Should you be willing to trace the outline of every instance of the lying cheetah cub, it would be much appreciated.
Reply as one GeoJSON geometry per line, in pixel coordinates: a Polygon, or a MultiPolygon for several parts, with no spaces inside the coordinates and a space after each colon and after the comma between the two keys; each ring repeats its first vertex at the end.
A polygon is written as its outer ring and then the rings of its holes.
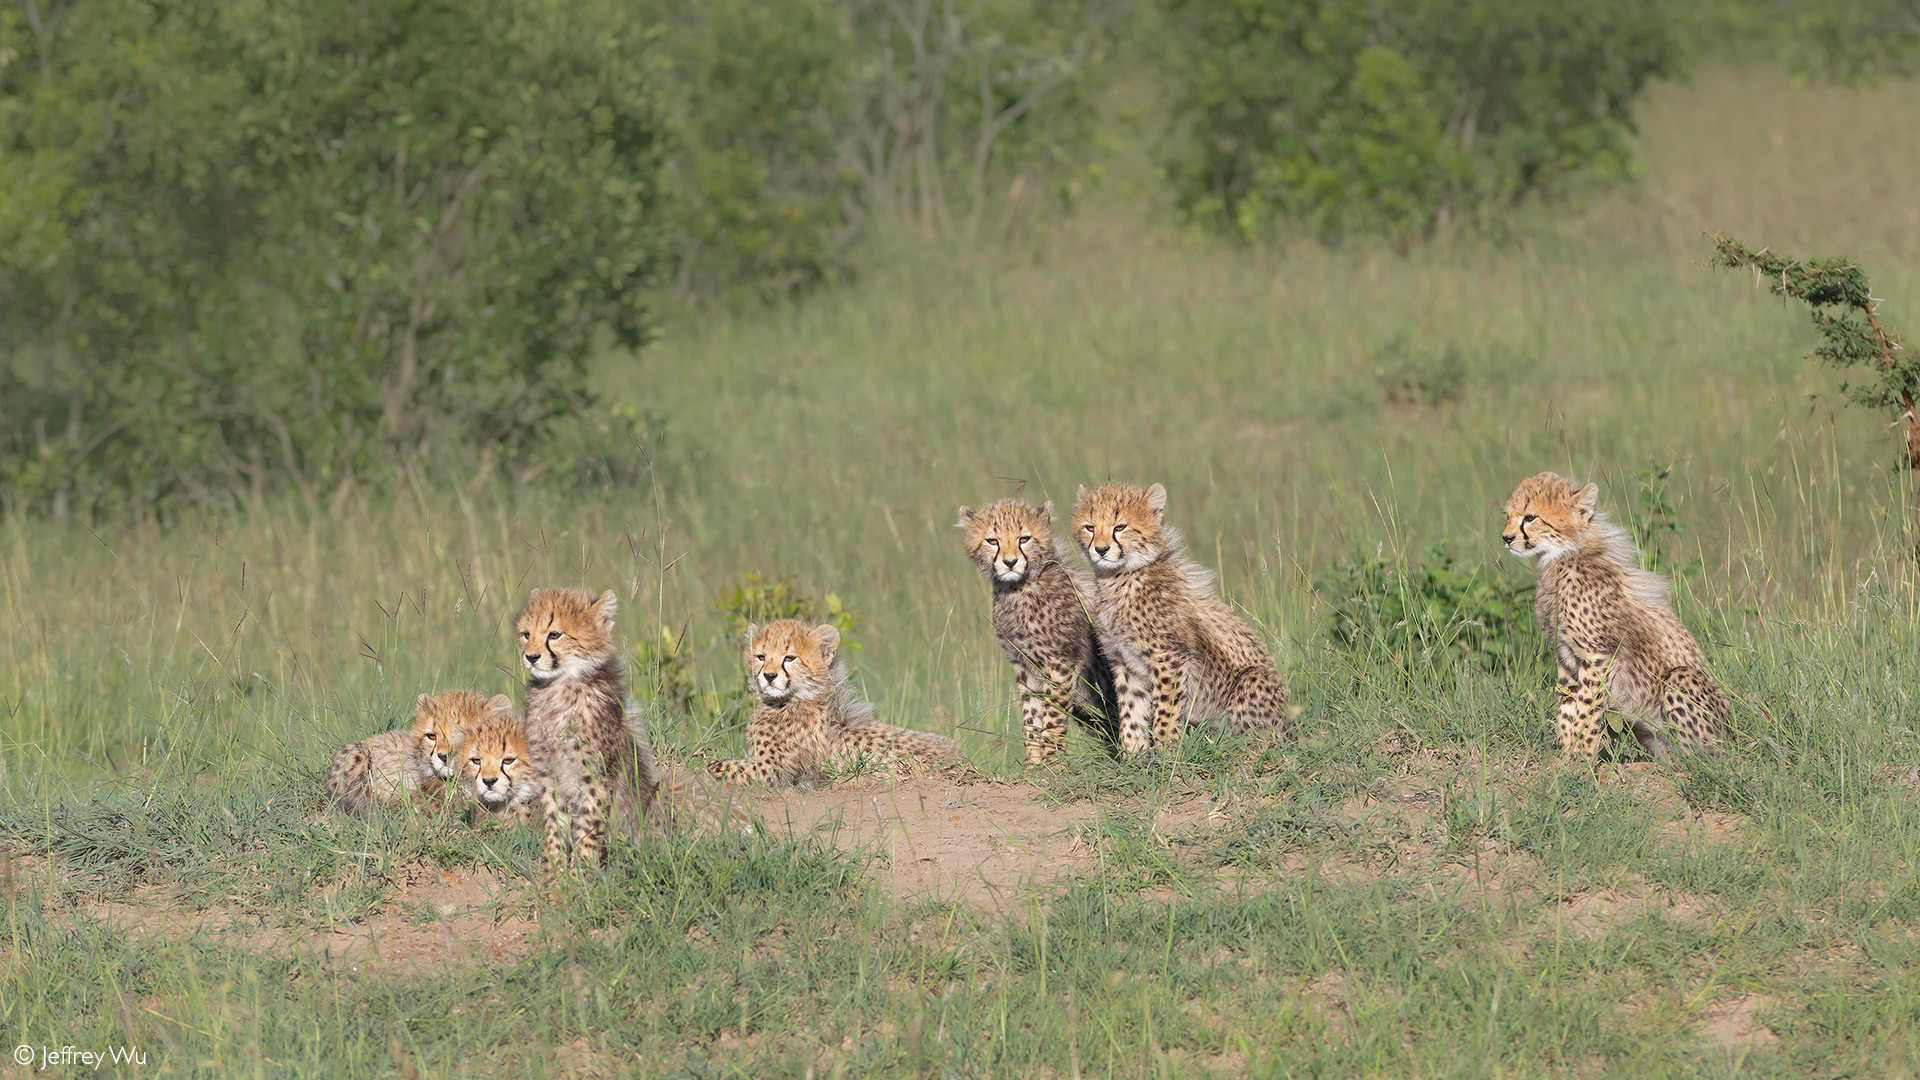
{"type": "Polygon", "coordinates": [[[1638,553],[1630,537],[1597,509],[1598,489],[1593,483],[1581,488],[1547,471],[1522,481],[1507,501],[1503,544],[1516,556],[1542,558],[1534,611],[1556,652],[1561,700],[1557,714],[1558,744],[1563,753],[1597,754],[1607,699],[1633,720],[1635,736],[1649,752],[1662,753],[1665,733],[1686,742],[1713,737],[1729,720],[1730,708],[1723,691],[1706,669],[1702,650],[1669,606],[1666,579],[1638,568],[1638,553]]]}
{"type": "Polygon", "coordinates": [[[450,760],[462,732],[486,716],[511,711],[512,701],[503,694],[486,701],[470,691],[458,690],[418,696],[412,727],[385,732],[342,748],[335,756],[326,781],[326,789],[338,805],[352,813],[365,814],[375,806],[398,807],[417,796],[436,796],[445,780],[455,776],[450,760]]]}
{"type": "Polygon", "coordinates": [[[551,749],[538,731],[529,729],[524,717],[507,713],[493,713],[478,722],[469,732],[461,750],[464,761],[459,772],[460,788],[490,814],[509,815],[520,823],[530,822],[539,811],[548,781],[551,749]]]}
{"type": "Polygon", "coordinates": [[[786,784],[820,779],[823,766],[848,764],[861,757],[896,757],[902,753],[930,763],[958,757],[954,741],[945,737],[884,724],[873,717],[872,707],[858,696],[835,657],[841,639],[837,630],[827,623],[812,627],[787,618],[761,627],[750,626],[745,666],[760,702],[748,724],[749,757],[708,763],[712,775],[728,781],[750,780],[786,784]]]}
{"type": "Polygon", "coordinates": [[[1261,726],[1284,732],[1288,724],[1288,692],[1267,649],[1249,625],[1213,590],[1211,574],[1185,557],[1177,531],[1162,522],[1167,493],[1159,483],[1144,491],[1126,484],[1111,483],[1092,491],[1080,487],[1074,514],[1077,537],[1095,573],[1095,625],[1101,645],[1112,662],[1119,711],[1121,748],[1132,753],[1157,745],[1172,747],[1186,722],[1217,718],[1233,733],[1261,726]]]}
{"type": "Polygon", "coordinates": [[[991,502],[977,511],[962,505],[958,524],[965,532],[966,552],[992,584],[992,617],[998,640],[1014,668],[1021,698],[1026,766],[1033,767],[1055,759],[1063,747],[1069,714],[1112,739],[1113,675],[1097,644],[1091,620],[1093,582],[1086,574],[1057,559],[1053,544],[1051,500],[1038,509],[1025,501],[1009,498],[991,502]]]}

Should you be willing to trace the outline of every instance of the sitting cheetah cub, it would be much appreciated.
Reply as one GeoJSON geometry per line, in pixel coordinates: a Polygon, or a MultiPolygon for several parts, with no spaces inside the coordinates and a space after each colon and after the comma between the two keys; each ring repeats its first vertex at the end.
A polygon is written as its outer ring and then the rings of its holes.
{"type": "Polygon", "coordinates": [[[1081,486],[1074,514],[1078,539],[1095,572],[1095,625],[1101,645],[1111,660],[1120,715],[1119,745],[1128,752],[1175,744],[1185,722],[1218,718],[1233,733],[1261,726],[1286,731],[1288,692],[1268,651],[1254,631],[1212,588],[1212,575],[1185,556],[1177,531],[1162,522],[1167,493],[1159,483],[1144,491],[1130,485],[1110,483],[1090,492],[1081,486]]]}
{"type": "Polygon", "coordinates": [[[976,510],[960,506],[959,525],[965,532],[967,553],[992,584],[992,620],[1001,646],[1014,667],[1021,698],[1026,766],[1034,767],[1055,759],[1063,747],[1069,715],[1095,727],[1111,741],[1114,708],[1113,675],[1097,644],[1091,620],[1093,584],[1086,574],[1058,560],[1053,544],[1051,500],[1039,507],[1008,497],[976,510]]]}
{"type": "Polygon", "coordinates": [[[512,701],[503,694],[486,701],[470,691],[459,690],[418,697],[412,727],[382,733],[342,748],[335,756],[324,786],[335,802],[348,812],[365,815],[375,806],[397,807],[418,796],[431,797],[439,792],[443,781],[455,775],[449,760],[463,731],[486,716],[511,711],[512,701]]]}
{"type": "Polygon", "coordinates": [[[786,784],[820,779],[823,765],[845,765],[861,757],[894,757],[903,753],[930,763],[957,758],[956,744],[946,737],[888,725],[874,719],[871,705],[860,699],[835,657],[841,639],[837,630],[827,623],[811,627],[797,620],[783,619],[761,627],[749,626],[749,645],[745,657],[748,674],[760,701],[748,725],[749,757],[708,763],[712,775],[728,781],[750,780],[786,784]]]}
{"type": "Polygon", "coordinates": [[[1665,733],[1686,742],[1714,737],[1731,717],[1725,693],[1706,669],[1702,650],[1669,606],[1666,579],[1638,568],[1638,552],[1629,536],[1597,510],[1598,488],[1593,483],[1581,488],[1549,471],[1522,481],[1505,504],[1504,545],[1516,556],[1542,558],[1534,611],[1557,655],[1560,702],[1557,714],[1558,744],[1563,752],[1596,755],[1603,730],[1601,717],[1608,698],[1633,720],[1636,739],[1652,753],[1663,753],[1665,733]],[[1666,732],[1654,724],[1664,719],[1666,732]]]}

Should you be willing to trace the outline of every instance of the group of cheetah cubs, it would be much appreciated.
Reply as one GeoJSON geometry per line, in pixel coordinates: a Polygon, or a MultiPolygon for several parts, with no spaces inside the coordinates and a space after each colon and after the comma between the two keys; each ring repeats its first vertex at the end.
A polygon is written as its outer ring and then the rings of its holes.
{"type": "MultiPolygon", "coordinates": [[[[1260,637],[1213,591],[1210,574],[1184,556],[1178,534],[1164,522],[1166,490],[1111,483],[1091,491],[1082,486],[1072,515],[1073,533],[1092,574],[1055,557],[1051,508],[1008,498],[959,514],[968,553],[992,584],[994,629],[1017,674],[1028,765],[1042,764],[1059,754],[1069,715],[1110,734],[1129,752],[1172,743],[1190,721],[1209,720],[1232,732],[1288,729],[1288,691],[1260,637]]],[[[1728,702],[1694,640],[1669,607],[1666,579],[1640,569],[1632,540],[1599,511],[1597,485],[1580,487],[1549,471],[1524,480],[1507,500],[1503,541],[1511,553],[1543,560],[1534,609],[1558,659],[1558,743],[1563,752],[1597,755],[1608,703],[1632,719],[1635,736],[1650,752],[1661,752],[1669,735],[1684,743],[1714,737],[1730,718],[1728,702]]]]}
{"type": "MultiPolygon", "coordinates": [[[[1079,492],[1071,523],[1087,569],[1059,558],[1051,531],[1053,506],[1008,499],[958,511],[967,553],[991,583],[995,632],[1016,673],[1028,766],[1041,766],[1059,756],[1071,716],[1132,752],[1171,745],[1189,723],[1210,722],[1232,732],[1289,730],[1288,690],[1260,636],[1214,590],[1210,573],[1186,557],[1178,533],[1164,521],[1166,490],[1113,483],[1079,492]]],[[[449,782],[487,813],[543,822],[547,870],[604,859],[610,819],[633,836],[649,821],[752,830],[751,820],[728,794],[656,760],[641,712],[629,703],[614,634],[615,594],[539,588],[514,621],[528,680],[523,713],[503,694],[486,700],[464,689],[419,697],[413,724],[342,748],[325,782],[336,803],[353,813],[442,795],[449,782]]],[[[1715,737],[1729,720],[1729,705],[1694,639],[1671,611],[1665,579],[1640,569],[1633,541],[1598,510],[1598,489],[1545,472],[1523,481],[1507,501],[1503,543],[1515,555],[1542,559],[1535,610],[1559,661],[1558,742],[1566,753],[1597,754],[1608,703],[1631,717],[1638,741],[1658,753],[1669,735],[1685,742],[1715,737]]],[[[749,628],[745,667],[758,703],[748,725],[748,756],[706,766],[716,780],[789,784],[821,778],[826,768],[868,759],[912,758],[930,764],[958,759],[952,739],[881,723],[836,662],[840,638],[834,627],[786,619],[749,628]]]]}

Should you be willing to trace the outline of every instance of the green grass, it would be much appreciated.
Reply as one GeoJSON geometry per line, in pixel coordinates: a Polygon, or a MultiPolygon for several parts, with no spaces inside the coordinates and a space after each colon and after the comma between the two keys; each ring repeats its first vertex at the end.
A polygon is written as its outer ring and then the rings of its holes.
{"type": "MultiPolygon", "coordinates": [[[[603,392],[665,430],[642,486],[469,488],[462,477],[423,477],[315,519],[284,503],[104,529],[0,522],[0,844],[0,1037],[34,1045],[138,1043],[169,1074],[690,1076],[1912,1076],[1920,1072],[1920,606],[1913,477],[1899,474],[1885,418],[1842,406],[1834,375],[1811,366],[1805,316],[1706,266],[1705,228],[1805,254],[1853,253],[1867,264],[1895,330],[1919,327],[1920,135],[1883,119],[1912,111],[1920,88],[1798,89],[1771,75],[1709,69],[1692,86],[1660,88],[1642,113],[1641,184],[1527,209],[1501,238],[1451,238],[1404,256],[1366,245],[1241,251],[1184,232],[1120,192],[1032,250],[890,256],[854,286],[782,310],[674,316],[659,346],[602,364],[603,392]],[[629,643],[684,633],[691,681],[718,702],[736,701],[740,675],[719,598],[751,572],[848,605],[853,673],[884,717],[953,734],[985,774],[1019,773],[1019,721],[978,575],[958,550],[955,508],[1014,491],[1067,508],[1077,485],[1110,477],[1169,486],[1169,518],[1273,644],[1302,712],[1297,742],[1189,739],[1173,755],[1123,763],[1084,743],[1033,790],[1053,806],[1099,808],[1079,829],[1085,872],[1006,914],[888,898],[866,859],[819,842],[669,838],[628,850],[558,907],[523,898],[500,909],[536,925],[526,958],[403,978],[350,971],[290,948],[243,948],[227,934],[122,934],[99,921],[106,901],[228,913],[290,935],[360,919],[392,902],[405,867],[470,867],[522,881],[539,859],[532,836],[418,818],[343,824],[320,814],[319,772],[338,744],[393,725],[424,689],[516,687],[507,620],[533,585],[614,587],[629,643]],[[1678,605],[1734,697],[1738,733],[1720,751],[1656,767],[1623,748],[1596,774],[1554,763],[1546,656],[1495,671],[1388,662],[1331,648],[1313,583],[1355,552],[1403,563],[1442,539],[1464,563],[1518,581],[1532,569],[1498,553],[1497,505],[1518,478],[1547,467],[1600,481],[1605,506],[1624,517],[1651,463],[1672,464],[1678,605]],[[1414,406],[1385,401],[1409,352],[1438,361],[1458,354],[1458,397],[1414,406]]],[[[682,756],[738,752],[738,705],[667,711],[658,740],[682,756]]]]}

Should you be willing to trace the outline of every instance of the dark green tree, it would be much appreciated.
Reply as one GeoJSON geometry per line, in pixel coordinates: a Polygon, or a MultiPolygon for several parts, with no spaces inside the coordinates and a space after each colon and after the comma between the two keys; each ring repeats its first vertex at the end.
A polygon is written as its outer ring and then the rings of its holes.
{"type": "Polygon", "coordinates": [[[1183,208],[1192,218],[1252,237],[1282,219],[1298,220],[1323,233],[1382,232],[1405,240],[1456,216],[1548,188],[1572,172],[1624,175],[1629,163],[1630,106],[1650,79],[1680,70],[1683,38],[1670,0],[1602,0],[1574,5],[1556,0],[1165,0],[1155,28],[1163,68],[1175,89],[1178,127],[1167,161],[1183,208]]]}
{"type": "Polygon", "coordinates": [[[217,498],[289,483],[314,505],[399,461],[428,455],[481,464],[526,461],[557,421],[586,404],[585,363],[598,335],[638,346],[648,326],[641,291],[660,266],[666,210],[660,177],[665,119],[653,33],[616,0],[551,5],[531,0],[400,0],[394,3],[99,0],[0,15],[0,470],[16,509],[217,498]]]}

